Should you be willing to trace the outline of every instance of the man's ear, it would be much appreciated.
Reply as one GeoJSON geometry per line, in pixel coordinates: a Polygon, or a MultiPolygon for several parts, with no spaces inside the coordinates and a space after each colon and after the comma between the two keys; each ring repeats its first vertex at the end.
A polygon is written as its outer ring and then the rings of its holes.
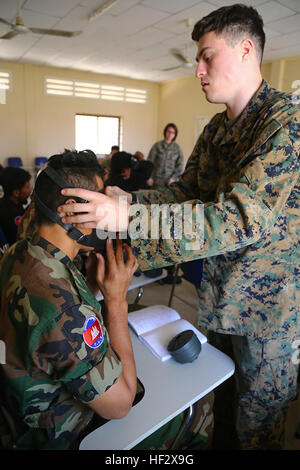
{"type": "MultiPolygon", "coordinates": [[[[63,203],[67,205],[68,204],[76,203],[77,202],[73,199],[70,198],[68,199],[63,203]]],[[[72,212],[68,212],[67,211],[66,216],[71,216],[75,214],[72,212]]]]}
{"type": "Polygon", "coordinates": [[[242,60],[243,62],[248,61],[250,57],[254,54],[255,54],[255,47],[253,41],[249,38],[247,38],[242,40],[240,45],[241,49],[242,60]]]}

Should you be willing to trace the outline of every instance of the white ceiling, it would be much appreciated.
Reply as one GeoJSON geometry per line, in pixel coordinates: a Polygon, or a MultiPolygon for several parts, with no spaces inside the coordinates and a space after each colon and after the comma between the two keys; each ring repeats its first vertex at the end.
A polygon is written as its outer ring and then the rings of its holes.
{"type": "MultiPolygon", "coordinates": [[[[34,34],[30,33],[19,35],[9,40],[0,40],[0,59],[62,67],[153,81],[164,81],[194,74],[194,68],[182,68],[167,72],[161,71],[166,68],[179,66],[180,62],[170,54],[170,48],[177,48],[194,63],[196,48],[190,38],[193,24],[202,17],[219,7],[234,3],[234,0],[211,0],[207,1],[185,0],[120,0],[108,10],[92,21],[88,21],[88,15],[108,0],[21,0],[21,13],[26,26],[34,27],[60,29],[72,31],[81,30],[82,34],[72,38],[65,38],[34,34]],[[190,26],[186,25],[190,19],[190,26]]],[[[263,17],[267,39],[264,60],[300,55],[300,0],[241,0],[242,3],[254,6],[263,17]]],[[[17,0],[0,0],[0,17],[12,23],[17,13],[17,0]]],[[[0,22],[0,37],[10,31],[10,27],[0,22]]]]}

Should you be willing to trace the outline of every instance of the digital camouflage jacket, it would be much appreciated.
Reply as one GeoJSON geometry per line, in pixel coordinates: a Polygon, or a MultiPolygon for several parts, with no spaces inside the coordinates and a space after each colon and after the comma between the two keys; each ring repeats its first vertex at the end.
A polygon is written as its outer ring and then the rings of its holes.
{"type": "Polygon", "coordinates": [[[100,306],[88,288],[83,277],[74,264],[63,252],[36,234],[31,240],[25,239],[18,242],[7,251],[1,261],[1,296],[0,339],[5,343],[6,351],[5,364],[1,365],[4,378],[1,388],[2,403],[12,415],[17,424],[15,445],[16,449],[64,449],[72,447],[81,432],[93,418],[93,411],[85,404],[103,394],[121,375],[121,361],[110,345],[109,338],[100,311],[100,306]]]}
{"type": "MultiPolygon", "coordinates": [[[[137,192],[138,201],[148,209],[138,237],[131,241],[134,253],[137,257],[141,270],[203,258],[204,273],[199,293],[199,326],[222,333],[245,335],[258,339],[292,338],[300,334],[299,263],[300,206],[299,201],[299,154],[300,120],[299,106],[290,96],[273,89],[264,81],[241,115],[232,121],[227,121],[226,112],[215,115],[201,134],[179,180],[164,191],[149,191],[137,192]],[[151,205],[177,202],[183,208],[183,201],[189,204],[192,209],[189,229],[192,235],[181,232],[183,237],[175,239],[174,234],[179,223],[178,213],[170,207],[170,237],[151,237],[151,205]],[[196,210],[202,202],[204,204],[203,225],[197,223],[196,210]],[[199,248],[189,249],[189,243],[198,239],[199,248]]],[[[130,225],[135,222],[134,206],[132,206],[130,225]]]]}
{"type": "Polygon", "coordinates": [[[155,143],[152,147],[146,160],[153,162],[153,166],[152,177],[154,181],[155,187],[165,187],[168,180],[172,178],[177,181],[183,170],[183,165],[184,159],[183,154],[179,145],[175,142],[168,143],[163,140],[155,143]]]}

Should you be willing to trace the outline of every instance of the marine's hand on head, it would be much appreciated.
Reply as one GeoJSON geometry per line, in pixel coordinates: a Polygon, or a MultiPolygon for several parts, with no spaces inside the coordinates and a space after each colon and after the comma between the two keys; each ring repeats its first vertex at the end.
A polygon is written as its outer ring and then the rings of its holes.
{"type": "Polygon", "coordinates": [[[74,203],[61,205],[57,209],[64,223],[70,223],[79,228],[96,228],[115,232],[126,231],[128,227],[128,220],[129,204],[127,201],[127,193],[121,190],[123,194],[105,195],[100,193],[79,188],[65,188],[60,192],[66,196],[71,196],[79,197],[88,201],[87,203],[74,203]],[[75,213],[72,215],[69,213],[75,213]]]}
{"type": "Polygon", "coordinates": [[[116,197],[126,197],[127,199],[128,204],[131,204],[132,200],[132,195],[133,194],[126,192],[117,186],[107,186],[105,190],[105,193],[107,196],[115,198],[116,197]]]}

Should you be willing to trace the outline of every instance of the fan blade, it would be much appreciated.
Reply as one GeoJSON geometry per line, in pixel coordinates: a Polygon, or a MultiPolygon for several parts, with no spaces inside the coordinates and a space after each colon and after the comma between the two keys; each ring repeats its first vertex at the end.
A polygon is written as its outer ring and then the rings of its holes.
{"type": "Polygon", "coordinates": [[[177,66],[175,67],[168,68],[161,70],[164,71],[170,71],[175,70],[183,67],[181,66],[177,66]]]}
{"type": "Polygon", "coordinates": [[[188,58],[184,56],[183,55],[179,50],[175,49],[171,49],[171,51],[170,51],[172,55],[180,61],[185,63],[189,63],[190,62],[188,58]]]}
{"type": "Polygon", "coordinates": [[[11,31],[5,34],[4,36],[0,37],[0,39],[10,39],[14,37],[19,34],[18,31],[14,30],[12,31],[11,31]]]}
{"type": "Polygon", "coordinates": [[[46,29],[34,28],[30,28],[30,31],[33,33],[37,34],[41,34],[66,37],[71,37],[76,36],[82,33],[81,31],[68,31],[58,30],[46,29]]]}
{"type": "Polygon", "coordinates": [[[0,18],[0,22],[1,22],[12,27],[16,26],[15,25],[2,18],[0,18]]]}

